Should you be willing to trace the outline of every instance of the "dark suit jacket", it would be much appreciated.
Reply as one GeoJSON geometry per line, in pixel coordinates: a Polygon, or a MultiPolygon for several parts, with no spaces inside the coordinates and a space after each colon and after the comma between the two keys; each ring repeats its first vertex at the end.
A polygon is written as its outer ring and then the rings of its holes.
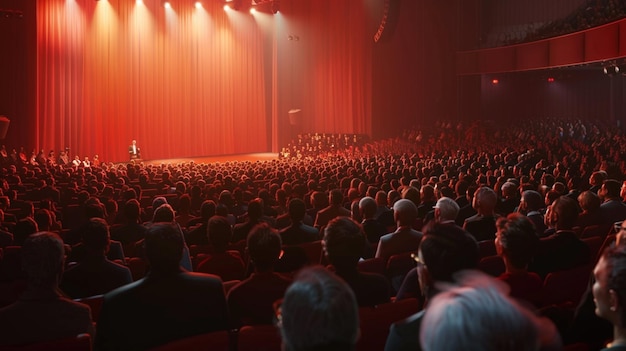
{"type": "Polygon", "coordinates": [[[411,351],[422,350],[419,340],[421,325],[425,311],[423,310],[401,321],[396,322],[391,325],[384,351],[411,351]]]}
{"type": "Polygon", "coordinates": [[[309,226],[302,223],[297,223],[281,230],[280,233],[283,245],[296,245],[309,242],[320,240],[320,235],[319,230],[314,227],[309,226]]]}
{"type": "Polygon", "coordinates": [[[548,237],[541,239],[534,259],[528,270],[538,273],[543,279],[550,272],[565,270],[589,263],[590,259],[590,249],[585,243],[578,239],[574,231],[559,230],[554,234],[548,237]]]}
{"type": "Polygon", "coordinates": [[[337,217],[343,216],[350,217],[351,213],[349,210],[340,205],[331,205],[323,209],[318,212],[314,226],[319,229],[320,228],[327,225],[329,221],[337,217]]]}
{"type": "Polygon", "coordinates": [[[201,224],[193,228],[186,233],[185,234],[185,240],[188,245],[209,245],[207,233],[207,222],[201,224]]]}
{"type": "Polygon", "coordinates": [[[491,240],[495,240],[495,235],[497,230],[495,225],[497,217],[493,216],[483,216],[478,214],[466,219],[463,228],[475,237],[477,241],[491,240]]]}
{"type": "Polygon", "coordinates": [[[265,272],[263,273],[254,273],[248,278],[235,286],[229,291],[227,299],[231,318],[235,327],[242,325],[267,324],[272,324],[274,316],[273,303],[277,300],[283,298],[284,293],[292,281],[288,276],[272,272],[265,272]]]}
{"type": "Polygon", "coordinates": [[[137,223],[129,223],[123,224],[113,225],[110,229],[110,236],[112,240],[120,241],[123,245],[127,245],[138,241],[144,238],[147,231],[147,228],[141,224],[137,223]]]}
{"type": "Polygon", "coordinates": [[[0,345],[13,345],[35,343],[55,340],[73,337],[82,333],[90,333],[93,337],[93,329],[90,308],[83,304],[77,303],[62,297],[55,292],[27,291],[22,295],[18,301],[0,310],[0,324],[2,328],[0,335],[0,345]]]}
{"type": "Polygon", "coordinates": [[[456,220],[456,224],[462,227],[464,224],[465,220],[473,216],[477,213],[475,209],[473,208],[471,204],[465,206],[460,208],[459,213],[457,216],[456,220]]]}
{"type": "Polygon", "coordinates": [[[344,280],[352,289],[355,295],[359,307],[374,306],[389,302],[390,298],[390,291],[391,285],[385,276],[379,274],[354,271],[355,272],[336,272],[336,274],[344,280]]]}
{"type": "Polygon", "coordinates": [[[11,233],[0,229],[0,248],[4,248],[4,247],[13,245],[14,236],[11,233]]]}
{"type": "MultiPolygon", "coordinates": [[[[106,257],[110,260],[114,260],[119,259],[125,264],[125,257],[123,247],[119,241],[111,240],[109,250],[106,257]]],[[[87,253],[85,248],[83,244],[79,242],[79,244],[72,246],[71,252],[68,258],[67,257],[67,262],[81,262],[85,260],[87,253]]]]}
{"type": "Polygon", "coordinates": [[[228,313],[222,283],[217,276],[179,271],[173,272],[156,272],[152,271],[143,279],[115,290],[105,295],[99,320],[97,321],[98,331],[95,341],[95,350],[146,350],[176,340],[204,333],[228,329],[228,313]]]}
{"type": "Polygon", "coordinates": [[[381,236],[387,234],[387,227],[375,219],[370,219],[362,221],[362,226],[366,236],[368,242],[372,244],[378,243],[381,236]]]}
{"type": "Polygon", "coordinates": [[[132,282],[132,278],[130,270],[126,267],[110,261],[104,257],[97,257],[93,258],[89,258],[82,262],[70,268],[64,272],[61,284],[61,289],[69,296],[74,299],[81,298],[108,293],[114,289],[132,282]]]}
{"type": "Polygon", "coordinates": [[[544,222],[544,217],[541,213],[536,211],[532,211],[527,214],[527,217],[532,221],[535,226],[535,229],[538,236],[541,237],[547,228],[544,222]]]}
{"type": "Polygon", "coordinates": [[[619,221],[623,221],[626,217],[626,204],[625,204],[619,200],[609,200],[602,203],[600,207],[600,211],[602,218],[602,224],[612,224],[619,221]]]}

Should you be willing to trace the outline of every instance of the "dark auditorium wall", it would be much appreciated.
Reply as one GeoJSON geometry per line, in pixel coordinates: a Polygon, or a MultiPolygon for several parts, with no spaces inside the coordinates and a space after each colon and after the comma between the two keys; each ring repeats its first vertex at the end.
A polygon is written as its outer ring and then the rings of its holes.
{"type": "Polygon", "coordinates": [[[623,76],[607,77],[598,69],[591,69],[565,70],[554,72],[528,72],[494,75],[483,75],[481,81],[481,114],[485,119],[500,120],[504,118],[511,118],[515,119],[556,117],[561,118],[599,119],[614,121],[623,117],[623,76]],[[549,83],[547,77],[553,77],[555,82],[549,83]],[[491,83],[494,78],[498,78],[499,84],[491,83]]]}
{"type": "Polygon", "coordinates": [[[401,128],[442,118],[455,118],[457,97],[455,63],[455,53],[458,45],[457,30],[457,0],[435,1],[396,0],[401,3],[397,26],[390,37],[375,44],[373,50],[372,87],[372,130],[375,138],[397,135],[401,128]]]}
{"type": "Polygon", "coordinates": [[[0,140],[1,144],[17,146],[22,145],[26,146],[31,145],[29,128],[33,128],[36,104],[35,92],[36,88],[36,19],[35,0],[0,0],[0,10],[13,10],[23,12],[23,18],[0,18],[0,114],[8,117],[11,121],[6,140],[0,140]]]}

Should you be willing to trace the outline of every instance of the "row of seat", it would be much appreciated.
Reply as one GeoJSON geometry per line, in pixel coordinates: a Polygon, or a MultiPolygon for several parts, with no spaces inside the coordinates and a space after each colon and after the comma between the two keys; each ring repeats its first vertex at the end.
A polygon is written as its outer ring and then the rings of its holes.
{"type": "MultiPolygon", "coordinates": [[[[150,351],[203,351],[207,350],[224,351],[281,351],[281,340],[278,329],[272,325],[255,325],[253,326],[245,326],[235,331],[220,331],[202,334],[179,340],[155,348],[150,351]]],[[[398,302],[385,304],[374,307],[364,307],[359,309],[359,316],[361,333],[355,351],[383,350],[391,324],[396,321],[407,317],[417,312],[418,308],[418,303],[416,299],[407,299],[398,302]]],[[[38,344],[19,347],[0,347],[0,351],[41,351],[46,350],[91,351],[90,335],[84,334],[75,338],[71,338],[38,344]]],[[[88,302],[94,308],[90,301],[82,300],[80,302],[88,302]]]]}

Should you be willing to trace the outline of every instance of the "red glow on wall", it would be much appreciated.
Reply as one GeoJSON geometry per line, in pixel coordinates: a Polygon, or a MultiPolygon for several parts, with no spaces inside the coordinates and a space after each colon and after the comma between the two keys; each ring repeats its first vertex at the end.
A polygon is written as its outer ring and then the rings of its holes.
{"type": "Polygon", "coordinates": [[[492,84],[497,85],[499,82],[499,80],[497,79],[493,79],[492,82],[492,84]]]}
{"type": "Polygon", "coordinates": [[[548,77],[547,80],[547,82],[551,83],[555,81],[556,80],[552,77],[548,77]]]}

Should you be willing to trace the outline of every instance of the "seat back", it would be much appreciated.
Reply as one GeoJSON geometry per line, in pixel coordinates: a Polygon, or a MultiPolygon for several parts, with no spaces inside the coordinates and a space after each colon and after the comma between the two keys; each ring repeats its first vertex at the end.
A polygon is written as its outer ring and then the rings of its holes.
{"type": "Polygon", "coordinates": [[[174,341],[157,347],[150,350],[151,351],[177,351],[181,350],[190,351],[203,351],[207,350],[224,351],[230,351],[230,333],[227,331],[217,331],[198,335],[174,341]]]}
{"type": "Polygon", "coordinates": [[[321,263],[322,253],[323,253],[321,240],[305,243],[299,245],[304,251],[310,265],[318,265],[321,263]]]}
{"type": "Polygon", "coordinates": [[[255,325],[251,326],[244,326],[239,330],[237,338],[237,351],[280,351],[282,342],[278,329],[272,325],[255,325]]]}
{"type": "Polygon", "coordinates": [[[386,263],[383,258],[379,257],[377,258],[372,258],[360,261],[358,263],[357,267],[359,272],[375,273],[385,275],[386,269],[386,263]]]}
{"type": "Polygon", "coordinates": [[[394,290],[394,291],[398,291],[406,275],[411,269],[415,268],[416,264],[414,260],[411,256],[412,252],[406,252],[404,253],[396,254],[389,257],[386,264],[386,275],[389,279],[394,290]]]}
{"type": "Polygon", "coordinates": [[[544,281],[542,292],[542,306],[569,304],[573,304],[574,306],[578,304],[588,285],[592,269],[592,265],[584,265],[572,269],[561,271],[552,272],[547,275],[544,281]]]}
{"type": "Polygon", "coordinates": [[[131,257],[127,262],[128,268],[130,269],[133,279],[133,281],[136,281],[144,277],[148,268],[146,263],[142,258],[138,257],[131,257]]]}
{"type": "MultiPolygon", "coordinates": [[[[605,239],[599,236],[591,236],[580,240],[583,242],[589,247],[590,251],[590,256],[592,259],[596,259],[598,257],[601,248],[605,239]]],[[[595,260],[591,262],[596,264],[595,260]]]]}
{"type": "Polygon", "coordinates": [[[478,265],[478,269],[492,276],[497,277],[504,273],[506,269],[503,261],[501,257],[497,255],[492,256],[484,257],[480,260],[478,265]]]}
{"type": "Polygon", "coordinates": [[[608,224],[604,224],[587,226],[582,230],[581,239],[592,237],[598,237],[605,238],[609,233],[612,229],[612,224],[610,223],[608,224]]]}
{"type": "Polygon", "coordinates": [[[102,307],[103,299],[103,295],[96,295],[94,296],[86,297],[84,298],[74,299],[74,301],[88,305],[91,309],[92,320],[93,322],[97,322],[102,307]]]}
{"type": "Polygon", "coordinates": [[[360,331],[360,336],[356,346],[356,351],[383,350],[386,342],[391,324],[404,319],[418,312],[419,306],[418,300],[414,298],[410,298],[395,302],[387,303],[373,307],[363,307],[359,308],[360,331]]]}
{"type": "Polygon", "coordinates": [[[91,336],[88,334],[81,334],[74,337],[57,340],[42,342],[28,345],[16,346],[0,346],[0,351],[76,351],[92,351],[91,342],[91,336]]]}
{"type": "Polygon", "coordinates": [[[21,246],[6,246],[3,251],[3,257],[0,263],[0,281],[14,281],[25,277],[24,273],[21,267],[21,246]]]}
{"type": "Polygon", "coordinates": [[[494,240],[483,240],[478,243],[479,247],[479,257],[484,258],[482,257],[487,257],[497,255],[495,244],[494,240]]]}

